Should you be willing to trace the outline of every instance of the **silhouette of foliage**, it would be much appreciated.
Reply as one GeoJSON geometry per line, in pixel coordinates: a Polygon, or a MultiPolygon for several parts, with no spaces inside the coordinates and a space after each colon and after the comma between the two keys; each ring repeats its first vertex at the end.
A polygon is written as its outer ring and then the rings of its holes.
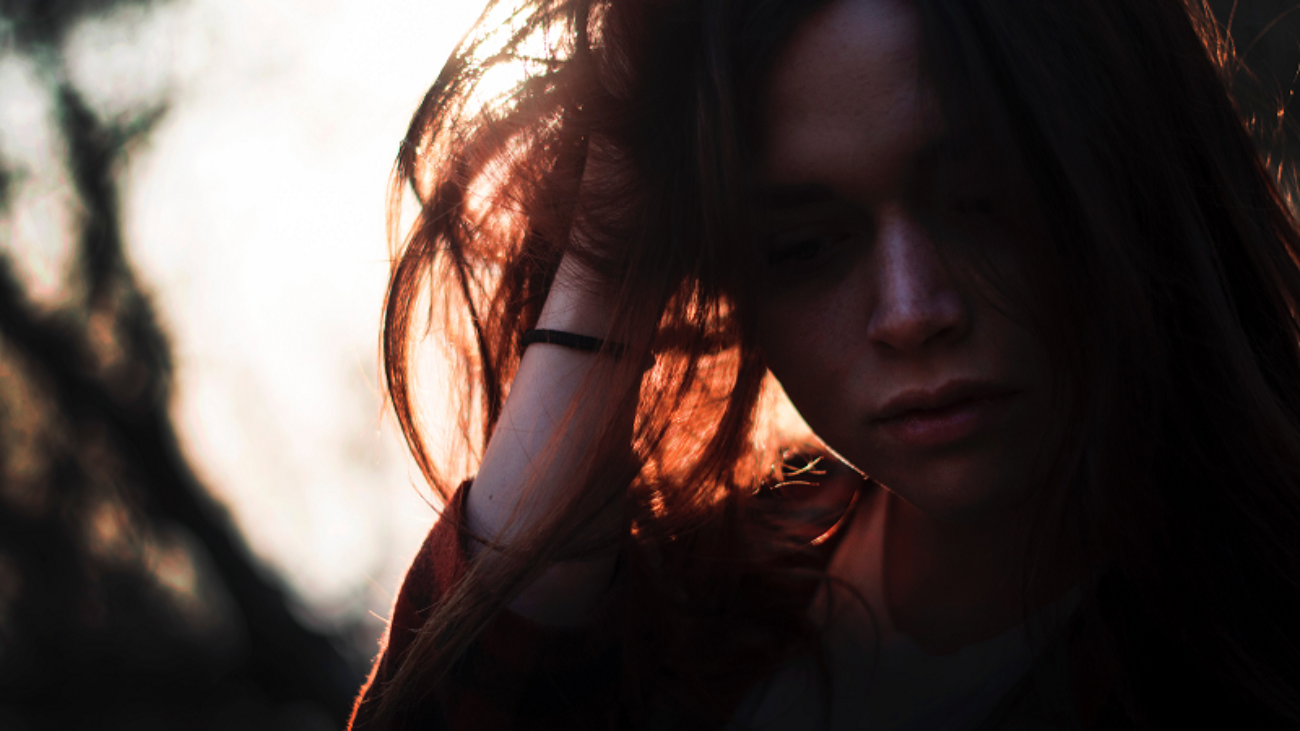
{"type": "MultiPolygon", "coordinates": [[[[144,109],[120,124],[98,120],[62,73],[50,73],[59,133],[67,147],[67,165],[83,213],[75,248],[77,296],[53,312],[35,307],[13,265],[7,241],[0,256],[0,729],[96,728],[340,728],[361,675],[328,638],[295,619],[288,594],[255,563],[225,513],[213,502],[184,460],[168,414],[172,369],[169,344],[125,256],[115,169],[134,142],[149,134],[166,109],[144,109]]],[[[0,3],[0,16],[9,22],[15,48],[46,65],[59,63],[58,46],[68,28],[81,17],[143,0],[37,0],[0,3]]],[[[0,170],[0,192],[7,205],[13,171],[0,170]]]]}

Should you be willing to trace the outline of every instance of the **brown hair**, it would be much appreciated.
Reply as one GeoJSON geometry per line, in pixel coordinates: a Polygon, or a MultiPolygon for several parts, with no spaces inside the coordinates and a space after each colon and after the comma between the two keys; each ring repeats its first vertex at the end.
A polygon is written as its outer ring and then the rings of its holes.
{"type": "Polygon", "coordinates": [[[1069,537],[1067,548],[1096,574],[1095,590],[1085,593],[1079,630],[1090,639],[1073,643],[1080,675],[1113,703],[1108,712],[1135,722],[1163,726],[1219,714],[1239,721],[1300,721],[1300,352],[1296,315],[1300,297],[1300,235],[1287,201],[1257,153],[1220,76],[1232,57],[1207,8],[1176,2],[986,0],[967,3],[924,3],[940,82],[1005,133],[1004,145],[1028,168],[1042,217],[1051,222],[1050,246],[1034,241],[1024,260],[1040,267],[1035,326],[1072,391],[1068,440],[1054,470],[1061,489],[1035,524],[1042,535],[1069,537]]]}
{"type": "MultiPolygon", "coordinates": [[[[1051,352],[1069,396],[1067,438],[1051,472],[1062,489],[1045,492],[1035,550],[1085,561],[1090,576],[1079,617],[1077,683],[1090,689],[1105,722],[1164,725],[1186,712],[1152,677],[1170,677],[1227,711],[1300,722],[1300,355],[1296,308],[1300,298],[1300,237],[1286,201],[1255,149],[1219,75],[1228,54],[1207,9],[1178,0],[921,0],[933,75],[952,115],[973,115],[986,122],[997,145],[1028,172],[1030,195],[1050,233],[1023,254],[1035,269],[1031,326],[1051,352]]],[[[655,361],[635,399],[634,461],[609,437],[592,452],[577,499],[558,507],[512,562],[474,569],[432,614],[388,688],[374,726],[437,686],[488,622],[546,562],[605,547],[576,543],[575,531],[628,485],[633,545],[688,535],[697,554],[757,561],[750,497],[775,456],[756,434],[766,372],[750,324],[745,259],[747,161],[761,136],[759,105],[768,64],[789,32],[822,3],[787,0],[532,0],[513,10],[496,1],[457,49],[415,115],[393,176],[392,211],[410,186],[421,208],[394,264],[384,321],[384,365],[394,410],[421,471],[444,500],[456,485],[426,447],[411,380],[414,345],[424,311],[459,355],[461,431],[472,452],[487,442],[518,364],[521,334],[535,323],[561,257],[567,251],[617,285],[611,338],[630,345],[624,363],[655,361]],[[526,72],[506,93],[484,95],[503,68],[526,72]],[[588,156],[600,156],[602,174],[576,198],[588,156]]],[[[801,613],[773,602],[772,612],[746,613],[777,659],[801,613]]]]}

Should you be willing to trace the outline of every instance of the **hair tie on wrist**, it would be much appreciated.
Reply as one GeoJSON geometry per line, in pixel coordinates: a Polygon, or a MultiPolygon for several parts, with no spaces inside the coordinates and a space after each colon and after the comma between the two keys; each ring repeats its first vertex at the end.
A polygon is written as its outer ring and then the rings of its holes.
{"type": "Polygon", "coordinates": [[[542,329],[532,329],[525,332],[521,340],[521,349],[525,349],[530,345],[536,343],[546,343],[586,352],[605,352],[616,359],[622,356],[626,346],[621,343],[609,343],[599,338],[556,330],[542,329]]]}

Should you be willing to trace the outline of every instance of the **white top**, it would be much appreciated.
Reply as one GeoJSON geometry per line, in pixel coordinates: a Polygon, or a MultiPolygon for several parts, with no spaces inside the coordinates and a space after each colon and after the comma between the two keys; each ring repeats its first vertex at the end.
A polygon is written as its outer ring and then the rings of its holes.
{"type": "MultiPolygon", "coordinates": [[[[870,556],[865,583],[865,610],[848,590],[820,592],[810,610],[814,618],[831,616],[829,621],[820,620],[830,683],[829,705],[823,697],[826,683],[814,656],[799,656],[751,691],[736,713],[737,727],[768,730],[865,729],[872,731],[902,731],[971,728],[984,719],[1032,665],[1036,654],[1047,642],[1027,636],[1023,625],[948,655],[931,655],[893,627],[883,595],[883,554],[889,492],[880,488],[861,497],[869,503],[859,506],[853,521],[868,520],[865,530],[847,533],[831,561],[830,574],[845,556],[870,556]]],[[[1047,611],[1069,610],[1078,598],[1072,594],[1047,611]]]]}

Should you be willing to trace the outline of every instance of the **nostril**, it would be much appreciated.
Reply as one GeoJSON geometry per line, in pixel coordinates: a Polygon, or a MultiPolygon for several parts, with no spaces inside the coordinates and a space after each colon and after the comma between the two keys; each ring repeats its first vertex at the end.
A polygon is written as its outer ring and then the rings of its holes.
{"type": "Polygon", "coordinates": [[[868,339],[892,350],[909,351],[924,347],[934,342],[949,340],[960,336],[969,326],[969,314],[952,276],[925,229],[902,208],[893,207],[882,215],[873,262],[875,289],[868,329],[868,339]]]}
{"type": "Polygon", "coordinates": [[[934,342],[950,340],[962,330],[962,319],[956,308],[939,306],[921,307],[894,307],[883,310],[879,308],[873,315],[869,329],[869,339],[896,351],[909,351],[923,348],[934,342]]]}
{"type": "Polygon", "coordinates": [[[892,350],[907,351],[923,348],[933,343],[957,339],[969,326],[969,317],[961,296],[944,279],[931,279],[923,284],[916,281],[887,283],[879,293],[868,326],[869,339],[892,350]]]}

